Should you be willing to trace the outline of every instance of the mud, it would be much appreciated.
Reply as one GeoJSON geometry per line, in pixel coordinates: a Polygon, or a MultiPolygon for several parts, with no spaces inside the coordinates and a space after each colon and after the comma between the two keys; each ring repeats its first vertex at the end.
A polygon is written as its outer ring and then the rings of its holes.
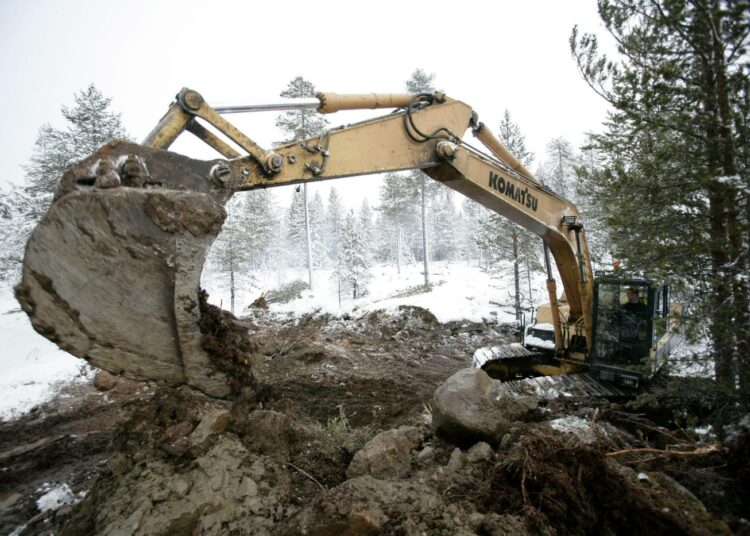
{"type": "Polygon", "coordinates": [[[437,534],[725,534],[747,530],[747,519],[748,427],[739,426],[721,449],[706,457],[685,458],[653,455],[606,456],[614,451],[647,447],[687,450],[701,445],[696,435],[680,428],[663,426],[624,406],[604,401],[576,400],[540,401],[539,407],[514,422],[498,444],[455,445],[433,434],[430,400],[442,381],[469,364],[474,349],[512,338],[511,329],[493,324],[439,324],[428,311],[407,307],[393,314],[379,312],[346,319],[315,315],[296,319],[256,311],[241,322],[203,304],[208,352],[220,355],[227,375],[246,370],[244,360],[253,365],[253,374],[241,373],[232,400],[216,400],[188,387],[151,386],[144,391],[112,386],[106,377],[99,382],[106,394],[86,390],[72,398],[78,402],[64,406],[60,401],[18,421],[0,425],[2,533],[27,525],[21,534],[437,534]],[[78,505],[62,507],[40,519],[34,504],[44,481],[68,482],[75,494],[87,493],[78,505]]]}

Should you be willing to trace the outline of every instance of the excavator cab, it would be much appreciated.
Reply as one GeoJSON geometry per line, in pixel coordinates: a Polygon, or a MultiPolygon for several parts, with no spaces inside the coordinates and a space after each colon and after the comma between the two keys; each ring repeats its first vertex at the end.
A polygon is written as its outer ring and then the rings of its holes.
{"type": "Polygon", "coordinates": [[[645,279],[624,279],[611,276],[597,278],[594,287],[593,323],[593,341],[590,358],[592,371],[602,379],[613,381],[627,385],[637,386],[643,379],[651,377],[658,368],[654,349],[665,330],[667,317],[669,313],[669,294],[667,285],[659,287],[652,281],[645,279]]]}

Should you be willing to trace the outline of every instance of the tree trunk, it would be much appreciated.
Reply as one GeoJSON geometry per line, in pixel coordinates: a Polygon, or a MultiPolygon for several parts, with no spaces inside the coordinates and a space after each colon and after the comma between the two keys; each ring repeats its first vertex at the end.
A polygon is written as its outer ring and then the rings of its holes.
{"type": "Polygon", "coordinates": [[[705,87],[703,101],[707,122],[706,131],[709,213],[710,222],[709,227],[711,263],[711,282],[713,294],[710,331],[714,352],[716,381],[733,390],[735,386],[733,370],[734,358],[734,343],[732,335],[732,310],[731,281],[727,273],[729,261],[727,233],[727,211],[729,200],[727,188],[717,180],[722,170],[722,147],[718,117],[718,104],[715,89],[715,75],[713,66],[705,61],[702,66],[705,87]]]}
{"type": "Polygon", "coordinates": [[[400,276],[401,272],[401,231],[400,220],[397,219],[396,226],[397,241],[396,248],[397,272],[400,276]]]}
{"type": "MultiPolygon", "coordinates": [[[[734,337],[736,341],[736,361],[734,365],[738,377],[741,398],[746,407],[750,406],[750,329],[750,318],[748,288],[745,278],[747,265],[745,252],[743,252],[743,233],[738,204],[729,202],[727,206],[727,227],[730,252],[730,266],[728,275],[731,279],[734,308],[733,313],[734,337]]],[[[716,77],[715,87],[717,98],[719,141],[721,145],[721,167],[725,177],[737,176],[736,153],[732,127],[733,119],[727,77],[727,69],[724,44],[720,40],[722,24],[720,6],[714,2],[711,7],[711,14],[713,25],[719,32],[712,32],[713,69],[716,77]]],[[[735,198],[737,194],[736,186],[727,185],[727,198],[735,198]]]]}
{"type": "Polygon", "coordinates": [[[234,254],[232,242],[230,242],[230,298],[230,310],[233,315],[235,312],[235,289],[234,258],[234,254]]]}
{"type": "Polygon", "coordinates": [[[428,246],[426,224],[426,184],[425,186],[426,177],[424,173],[421,173],[421,215],[422,231],[423,253],[424,284],[426,288],[430,283],[429,279],[428,256],[429,255],[428,246]]]}
{"type": "Polygon", "coordinates": [[[312,264],[311,241],[311,235],[310,233],[307,188],[306,182],[303,187],[305,225],[306,247],[307,258],[308,276],[309,284],[311,291],[313,288],[313,271],[312,264]]]}
{"type": "Polygon", "coordinates": [[[514,288],[515,292],[514,299],[514,303],[516,322],[520,323],[521,319],[520,287],[519,261],[518,246],[518,232],[514,225],[511,229],[514,276],[514,288]]]}

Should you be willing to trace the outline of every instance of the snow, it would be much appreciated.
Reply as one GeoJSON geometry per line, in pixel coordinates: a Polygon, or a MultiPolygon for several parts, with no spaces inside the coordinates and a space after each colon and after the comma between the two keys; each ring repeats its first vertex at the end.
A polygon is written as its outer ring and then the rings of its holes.
{"type": "MultiPolygon", "coordinates": [[[[496,346],[491,347],[483,347],[476,350],[473,355],[472,363],[475,368],[480,368],[489,361],[496,359],[504,354],[504,347],[496,346]]],[[[523,348],[520,343],[512,343],[506,346],[523,348]]]]}
{"type": "Polygon", "coordinates": [[[549,425],[555,430],[564,433],[571,434],[588,444],[592,443],[597,439],[597,435],[606,435],[605,431],[600,427],[594,424],[589,421],[576,416],[567,416],[549,421],[549,425]]]}
{"type": "MultiPolygon", "coordinates": [[[[398,274],[395,266],[377,265],[372,269],[372,278],[367,287],[368,295],[355,300],[343,295],[340,305],[334,282],[331,278],[329,270],[317,270],[314,275],[313,290],[304,292],[302,298],[287,303],[270,305],[270,311],[300,316],[310,313],[329,313],[334,315],[361,314],[380,309],[394,312],[400,305],[414,305],[430,310],[441,323],[464,320],[478,322],[486,320],[507,323],[516,322],[510,295],[512,284],[512,271],[509,267],[495,270],[490,274],[473,265],[462,263],[432,262],[430,269],[431,290],[427,292],[420,288],[424,282],[421,263],[402,265],[402,273],[398,274]]],[[[235,314],[245,314],[250,303],[264,292],[278,287],[283,282],[299,279],[306,281],[306,272],[299,270],[290,270],[285,273],[279,273],[257,280],[246,278],[238,285],[235,314]]],[[[229,302],[229,288],[227,278],[220,278],[204,273],[202,284],[209,293],[211,302],[226,308],[229,302]]],[[[532,281],[532,287],[539,299],[543,299],[544,279],[540,276],[539,281],[532,281]]]]}
{"type": "Polygon", "coordinates": [[[64,505],[71,504],[76,504],[82,500],[86,493],[82,492],[77,495],[73,493],[70,487],[65,483],[54,485],[45,482],[37,491],[44,493],[36,500],[37,509],[41,512],[45,512],[49,510],[55,510],[64,505]]]}
{"type": "Polygon", "coordinates": [[[555,342],[546,340],[536,337],[532,335],[526,335],[525,339],[525,343],[530,346],[533,346],[539,348],[555,350],[555,342]]]}
{"type": "Polygon", "coordinates": [[[0,331],[3,335],[3,350],[0,354],[0,365],[2,372],[0,379],[0,420],[6,420],[15,417],[52,398],[63,385],[72,381],[88,381],[91,370],[85,362],[61,350],[57,346],[34,331],[27,316],[20,308],[14,297],[10,288],[3,286],[0,290],[0,331]]]}

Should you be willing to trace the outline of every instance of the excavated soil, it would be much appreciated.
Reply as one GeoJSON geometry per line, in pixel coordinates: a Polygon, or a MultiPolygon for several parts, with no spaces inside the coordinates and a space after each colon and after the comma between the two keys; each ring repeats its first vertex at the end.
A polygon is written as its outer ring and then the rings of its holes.
{"type": "Polygon", "coordinates": [[[496,448],[481,443],[462,450],[432,434],[430,406],[434,390],[456,371],[469,366],[474,349],[513,340],[512,328],[490,323],[440,323],[426,310],[406,306],[395,314],[376,312],[349,319],[315,315],[294,319],[258,310],[240,322],[202,301],[204,346],[232,378],[233,400],[217,401],[187,387],[171,388],[104,377],[94,386],[83,386],[17,420],[0,424],[0,532],[20,534],[408,534],[711,534],[748,533],[748,465],[750,420],[731,429],[724,443],[702,456],[671,456],[632,449],[647,448],[689,451],[704,446],[694,433],[653,420],[643,408],[598,400],[557,400],[544,403],[513,426],[496,448]],[[65,482],[82,501],[43,514],[35,507],[43,485],[65,482]]]}

